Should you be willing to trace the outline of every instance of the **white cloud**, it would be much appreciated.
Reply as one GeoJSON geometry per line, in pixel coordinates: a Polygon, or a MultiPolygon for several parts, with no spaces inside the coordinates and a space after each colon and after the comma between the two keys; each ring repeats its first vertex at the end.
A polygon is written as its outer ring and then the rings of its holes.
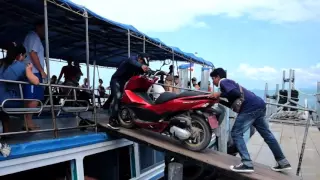
{"type": "Polygon", "coordinates": [[[197,28],[209,28],[208,24],[202,21],[198,22],[195,23],[191,25],[194,27],[197,28]]]}
{"type": "Polygon", "coordinates": [[[189,26],[197,23],[199,17],[204,16],[224,15],[233,18],[244,16],[247,16],[253,19],[264,20],[276,22],[296,22],[312,20],[312,21],[320,19],[320,0],[199,0],[195,1],[189,0],[134,0],[119,0],[115,1],[107,0],[73,0],[74,2],[85,6],[105,17],[115,21],[133,25],[141,31],[156,31],[160,32],[167,31],[173,31],[185,26],[189,26]]]}
{"type": "Polygon", "coordinates": [[[248,64],[240,64],[239,68],[237,69],[236,73],[242,76],[244,76],[250,79],[257,80],[265,80],[263,81],[273,80],[277,78],[275,75],[279,72],[274,68],[268,66],[260,67],[254,67],[248,64]]]}
{"type": "MultiPolygon", "coordinates": [[[[283,70],[287,71],[286,72],[286,78],[290,77],[289,76],[289,68],[275,68],[267,66],[261,67],[255,67],[248,64],[240,64],[236,71],[233,72],[233,77],[240,77],[244,79],[252,80],[261,81],[267,82],[273,84],[281,84],[281,82],[283,74],[283,70]]],[[[295,70],[295,80],[296,86],[300,88],[307,87],[315,87],[317,82],[320,81],[320,63],[316,63],[318,64],[311,66],[308,68],[290,68],[294,70],[295,70]]]]}

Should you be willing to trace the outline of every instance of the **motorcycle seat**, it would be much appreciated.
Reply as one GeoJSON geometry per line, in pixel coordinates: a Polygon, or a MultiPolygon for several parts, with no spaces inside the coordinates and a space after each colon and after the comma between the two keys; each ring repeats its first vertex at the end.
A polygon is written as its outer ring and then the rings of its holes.
{"type": "Polygon", "coordinates": [[[202,92],[190,91],[186,91],[178,94],[170,92],[165,92],[163,93],[156,99],[155,104],[161,104],[169,101],[175,99],[183,97],[196,96],[200,95],[204,95],[207,93],[202,92]]]}

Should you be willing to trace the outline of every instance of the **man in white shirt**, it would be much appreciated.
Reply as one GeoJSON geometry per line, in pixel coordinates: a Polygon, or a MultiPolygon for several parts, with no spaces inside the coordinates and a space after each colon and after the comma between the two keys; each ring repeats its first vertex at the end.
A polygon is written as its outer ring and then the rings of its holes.
{"type": "MultiPolygon", "coordinates": [[[[33,73],[39,78],[40,82],[41,83],[42,83],[44,78],[47,78],[47,74],[44,71],[44,65],[45,61],[44,52],[44,48],[41,39],[43,39],[45,35],[44,23],[43,20],[41,21],[36,22],[34,31],[30,31],[25,38],[24,43],[23,43],[25,47],[27,52],[27,56],[25,60],[26,63],[30,63],[33,64],[33,73]]],[[[24,98],[27,99],[34,99],[43,100],[44,96],[44,87],[32,85],[30,84],[24,86],[24,98]]],[[[25,117],[28,124],[28,129],[32,130],[40,128],[34,124],[32,120],[32,114],[26,114],[25,117]]],[[[30,101],[26,102],[25,107],[30,108],[35,108],[39,105],[37,101],[30,101]]]]}

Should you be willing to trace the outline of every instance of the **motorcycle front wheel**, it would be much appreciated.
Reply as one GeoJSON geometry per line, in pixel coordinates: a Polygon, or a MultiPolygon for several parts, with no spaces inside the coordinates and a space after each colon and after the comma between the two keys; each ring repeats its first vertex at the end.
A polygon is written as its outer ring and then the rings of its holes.
{"type": "Polygon", "coordinates": [[[187,140],[183,142],[185,147],[190,150],[193,151],[201,151],[205,149],[210,144],[211,136],[211,132],[209,124],[207,123],[205,119],[199,116],[195,115],[191,115],[191,126],[192,126],[190,130],[192,132],[192,136],[187,140]]]}
{"type": "Polygon", "coordinates": [[[133,121],[132,115],[130,111],[131,110],[125,107],[121,107],[118,114],[118,118],[122,127],[127,128],[129,129],[134,128],[135,125],[133,121]]]}

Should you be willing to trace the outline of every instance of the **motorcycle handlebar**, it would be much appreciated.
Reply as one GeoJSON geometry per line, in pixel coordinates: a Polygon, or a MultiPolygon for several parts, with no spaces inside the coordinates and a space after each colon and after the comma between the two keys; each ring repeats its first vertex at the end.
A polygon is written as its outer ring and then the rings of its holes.
{"type": "Polygon", "coordinates": [[[165,76],[166,73],[162,71],[158,70],[155,70],[155,71],[151,69],[150,68],[147,72],[146,71],[144,75],[149,77],[154,76],[160,75],[160,73],[163,73],[165,76]]]}

